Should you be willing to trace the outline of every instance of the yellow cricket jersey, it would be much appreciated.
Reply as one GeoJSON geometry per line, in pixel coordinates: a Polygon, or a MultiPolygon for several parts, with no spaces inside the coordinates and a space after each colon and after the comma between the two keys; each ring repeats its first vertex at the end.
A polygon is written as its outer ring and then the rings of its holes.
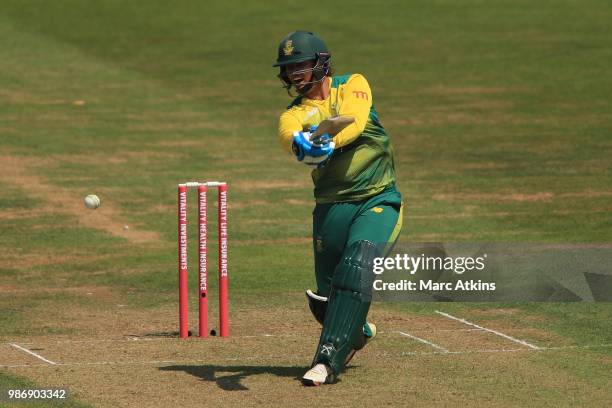
{"type": "Polygon", "coordinates": [[[296,98],[288,108],[281,115],[279,123],[280,142],[285,150],[290,152],[294,131],[308,131],[311,127],[332,116],[343,115],[355,117],[355,122],[333,137],[336,147],[327,165],[312,171],[312,177],[315,187],[314,194],[317,203],[356,201],[376,195],[395,182],[395,173],[392,147],[388,136],[378,119],[377,113],[373,105],[372,94],[367,80],[359,74],[331,77],[330,94],[326,100],[312,100],[302,96],[296,98]]]}

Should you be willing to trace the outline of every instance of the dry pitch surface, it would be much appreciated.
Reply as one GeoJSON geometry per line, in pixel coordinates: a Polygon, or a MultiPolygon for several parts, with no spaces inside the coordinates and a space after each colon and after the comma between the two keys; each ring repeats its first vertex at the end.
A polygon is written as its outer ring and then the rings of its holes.
{"type": "Polygon", "coordinates": [[[318,335],[318,329],[297,293],[291,306],[285,309],[266,312],[256,309],[234,310],[231,337],[181,340],[165,329],[175,318],[175,309],[164,309],[146,316],[126,311],[116,313],[100,312],[79,323],[79,330],[91,334],[87,336],[44,336],[3,339],[0,356],[0,368],[16,375],[30,378],[38,384],[68,389],[73,397],[97,407],[164,407],[175,405],[188,406],[221,406],[286,405],[289,400],[299,405],[334,400],[338,406],[355,406],[368,399],[368,405],[423,406],[463,405],[470,406],[547,406],[548,395],[564,396],[568,406],[582,405],[605,406],[610,393],[561,370],[554,370],[549,363],[579,358],[594,349],[612,346],[604,344],[573,344],[560,337],[534,328],[534,321],[519,325],[504,318],[521,312],[513,309],[474,310],[469,316],[441,313],[410,315],[395,313],[376,306],[370,317],[379,325],[381,332],[377,340],[357,355],[337,385],[312,388],[301,387],[299,380],[310,360],[318,335]]]}

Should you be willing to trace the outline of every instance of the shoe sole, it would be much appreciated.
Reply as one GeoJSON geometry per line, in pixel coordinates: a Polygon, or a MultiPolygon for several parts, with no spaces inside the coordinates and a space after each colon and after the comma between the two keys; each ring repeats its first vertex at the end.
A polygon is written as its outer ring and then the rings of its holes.
{"type": "Polygon", "coordinates": [[[326,384],[334,384],[336,381],[336,376],[332,374],[329,374],[325,380],[324,382],[317,382],[313,380],[304,378],[301,378],[301,381],[304,386],[320,386],[326,384]]]}
{"type": "Polygon", "coordinates": [[[323,383],[312,381],[314,380],[304,379],[302,377],[302,384],[305,386],[319,386],[323,383]]]}

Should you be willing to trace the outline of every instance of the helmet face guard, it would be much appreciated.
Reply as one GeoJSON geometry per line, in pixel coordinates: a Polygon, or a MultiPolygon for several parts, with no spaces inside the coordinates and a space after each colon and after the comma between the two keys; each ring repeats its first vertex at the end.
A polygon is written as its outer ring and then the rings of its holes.
{"type": "Polygon", "coordinates": [[[280,72],[278,76],[290,96],[294,96],[291,91],[292,86],[296,90],[298,94],[303,95],[308,93],[316,83],[321,82],[326,77],[330,70],[331,60],[331,55],[326,52],[316,53],[316,59],[314,59],[315,63],[313,67],[291,72],[294,74],[305,74],[312,71],[312,77],[310,81],[303,83],[303,86],[299,88],[291,80],[286,70],[286,65],[280,65],[280,72]]]}

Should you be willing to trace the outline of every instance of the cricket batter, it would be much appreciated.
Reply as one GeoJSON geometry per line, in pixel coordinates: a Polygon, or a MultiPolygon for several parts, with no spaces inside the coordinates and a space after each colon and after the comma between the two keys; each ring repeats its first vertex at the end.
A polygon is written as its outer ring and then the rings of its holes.
{"type": "Polygon", "coordinates": [[[282,147],[299,161],[312,168],[316,206],[313,213],[313,239],[317,292],[306,291],[309,305],[315,318],[323,327],[311,368],[303,375],[302,382],[306,385],[317,385],[334,382],[354,354],[376,335],[376,326],[366,320],[371,301],[371,281],[374,257],[385,256],[397,239],[402,225],[402,207],[401,196],[395,185],[396,180],[392,147],[388,135],[379,121],[369,84],[362,74],[333,75],[331,68],[331,55],[323,41],[311,32],[297,31],[287,35],[280,43],[275,67],[281,68],[279,76],[288,92],[297,91],[298,96],[280,116],[279,134],[282,147]],[[323,120],[339,115],[353,117],[354,121],[336,134],[325,134],[311,139],[311,134],[323,120]]]}

